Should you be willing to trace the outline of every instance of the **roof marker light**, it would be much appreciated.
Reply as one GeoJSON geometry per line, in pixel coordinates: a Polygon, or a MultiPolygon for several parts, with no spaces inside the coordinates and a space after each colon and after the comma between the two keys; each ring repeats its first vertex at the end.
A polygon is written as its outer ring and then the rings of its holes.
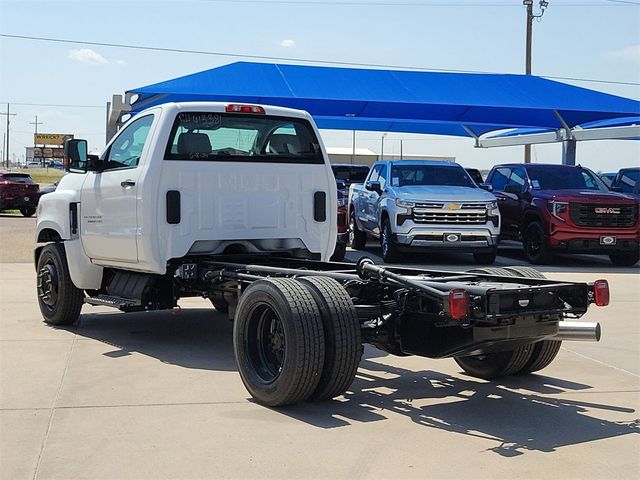
{"type": "Polygon", "coordinates": [[[264,108],[260,106],[254,105],[227,104],[226,108],[226,112],[239,113],[265,114],[266,113],[264,108]]]}
{"type": "Polygon", "coordinates": [[[610,299],[610,292],[608,282],[609,281],[602,279],[595,281],[593,285],[594,297],[595,304],[598,306],[608,306],[610,299]]]}
{"type": "Polygon", "coordinates": [[[460,289],[454,289],[449,292],[449,305],[450,315],[456,320],[462,320],[468,316],[469,306],[469,296],[466,290],[460,289]]]}

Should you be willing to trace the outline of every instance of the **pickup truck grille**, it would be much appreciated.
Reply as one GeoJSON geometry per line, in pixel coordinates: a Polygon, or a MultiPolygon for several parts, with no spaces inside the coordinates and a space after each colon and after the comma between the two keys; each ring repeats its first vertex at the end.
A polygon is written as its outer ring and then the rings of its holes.
{"type": "Polygon", "coordinates": [[[473,203],[461,204],[443,203],[417,204],[413,209],[412,218],[415,223],[434,224],[483,224],[487,222],[486,204],[471,204],[473,203]]]}
{"type": "Polygon", "coordinates": [[[633,227],[636,225],[638,217],[638,205],[612,205],[592,204],[570,203],[569,210],[570,218],[577,226],[592,227],[607,227],[618,228],[633,227]]]}

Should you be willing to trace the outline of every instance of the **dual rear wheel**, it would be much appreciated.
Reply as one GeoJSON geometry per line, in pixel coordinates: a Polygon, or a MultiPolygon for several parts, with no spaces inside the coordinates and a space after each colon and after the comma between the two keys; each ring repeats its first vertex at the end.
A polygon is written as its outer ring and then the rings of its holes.
{"type": "MultiPolygon", "coordinates": [[[[513,375],[518,375],[532,373],[540,370],[550,365],[559,352],[562,342],[555,340],[542,340],[535,343],[520,346],[510,350],[475,355],[461,356],[453,358],[463,370],[470,375],[485,379],[490,379],[513,375]]],[[[535,269],[527,267],[516,267],[490,268],[473,269],[469,273],[476,273],[500,276],[545,279],[546,277],[535,269]]]]}
{"type": "Polygon", "coordinates": [[[355,376],[362,352],[359,321],[352,301],[345,289],[332,278],[311,276],[297,279],[283,278],[271,278],[257,281],[248,286],[241,298],[236,311],[233,336],[234,351],[241,378],[246,388],[258,403],[269,406],[280,406],[302,402],[308,400],[318,401],[330,399],[343,394],[350,386],[355,376]]]}

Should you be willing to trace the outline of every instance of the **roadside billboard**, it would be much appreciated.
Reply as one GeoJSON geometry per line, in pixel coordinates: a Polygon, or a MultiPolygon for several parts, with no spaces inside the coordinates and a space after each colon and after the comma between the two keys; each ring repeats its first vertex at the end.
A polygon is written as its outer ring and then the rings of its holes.
{"type": "Polygon", "coordinates": [[[42,133],[34,134],[34,145],[44,145],[59,146],[63,146],[66,139],[70,139],[74,138],[72,134],[60,134],[42,133]]]}

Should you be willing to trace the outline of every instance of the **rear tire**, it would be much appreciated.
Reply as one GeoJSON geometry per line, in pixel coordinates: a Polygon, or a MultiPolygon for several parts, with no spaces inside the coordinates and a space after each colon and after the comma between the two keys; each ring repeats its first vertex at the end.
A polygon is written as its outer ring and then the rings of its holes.
{"type": "Polygon", "coordinates": [[[241,296],[235,315],[233,335],[234,353],[243,384],[258,403],[268,406],[280,406],[298,403],[307,400],[314,392],[321,378],[325,352],[324,334],[321,315],[314,299],[304,286],[292,279],[274,279],[259,280],[251,284],[241,296]]]}
{"type": "Polygon", "coordinates": [[[614,252],[609,255],[611,262],[615,265],[620,266],[624,266],[628,267],[633,266],[640,260],[640,251],[638,252],[614,252]]]}
{"type": "Polygon", "coordinates": [[[521,371],[527,364],[531,357],[533,349],[533,345],[525,345],[509,351],[489,353],[485,354],[453,357],[457,364],[467,373],[472,376],[489,380],[515,374],[521,371]]]}
{"type": "Polygon", "coordinates": [[[84,292],[76,287],[70,278],[64,246],[62,243],[50,243],[43,248],[38,259],[37,268],[37,290],[39,307],[45,322],[56,326],[71,325],[79,319],[84,297],[84,292]]]}
{"type": "Polygon", "coordinates": [[[361,250],[365,248],[367,239],[366,233],[360,230],[357,225],[355,216],[355,212],[353,208],[351,208],[349,217],[350,221],[349,226],[349,241],[350,247],[356,250],[361,250]]]}
{"type": "Polygon", "coordinates": [[[36,208],[34,207],[21,207],[20,210],[21,214],[25,217],[30,217],[34,215],[36,211],[36,208]]]}
{"type": "Polygon", "coordinates": [[[381,254],[382,258],[385,263],[392,263],[400,261],[402,256],[398,249],[397,245],[394,241],[389,219],[385,217],[382,222],[380,239],[381,247],[381,254]]]}
{"type": "MultiPolygon", "coordinates": [[[[532,373],[540,370],[551,364],[559,352],[562,342],[558,340],[543,340],[534,344],[531,357],[525,366],[517,373],[522,374],[532,373]]],[[[514,267],[505,267],[505,269],[511,271],[519,277],[544,279],[548,278],[544,274],[530,267],[512,266],[514,267]]]]}
{"type": "Polygon", "coordinates": [[[490,250],[486,252],[475,253],[473,254],[475,263],[482,265],[489,265],[494,264],[497,256],[497,247],[495,247],[490,250]]]}
{"type": "Polygon", "coordinates": [[[544,229],[541,223],[537,222],[533,222],[528,224],[524,232],[523,239],[523,248],[526,259],[533,264],[547,264],[551,261],[553,256],[548,245],[544,229]]]}
{"type": "Polygon", "coordinates": [[[351,298],[342,285],[332,278],[311,276],[298,278],[298,281],[303,284],[316,301],[322,318],[325,338],[325,355],[323,368],[319,383],[310,398],[315,401],[328,400],[343,394],[351,385],[355,377],[360,361],[362,353],[361,333],[359,320],[351,298]]]}

